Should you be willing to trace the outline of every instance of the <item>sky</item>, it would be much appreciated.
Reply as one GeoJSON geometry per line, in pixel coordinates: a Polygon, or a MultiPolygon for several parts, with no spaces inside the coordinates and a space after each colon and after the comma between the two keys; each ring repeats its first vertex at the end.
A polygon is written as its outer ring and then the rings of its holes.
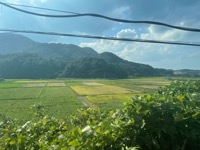
{"type": "MultiPolygon", "coordinates": [[[[99,18],[90,17],[68,18],[48,18],[30,15],[2,6],[0,6],[0,28],[6,29],[27,30],[31,30],[47,32],[52,32],[76,34],[85,34],[103,36],[109,36],[121,38],[136,38],[154,40],[173,41],[200,42],[200,33],[177,30],[171,28],[147,24],[128,24],[116,22],[99,18]]],[[[95,13],[116,18],[132,20],[139,20],[156,21],[184,27],[196,28],[200,28],[200,0],[116,0],[38,0],[0,0],[2,2],[42,7],[80,13],[95,13]]],[[[111,52],[124,59],[139,63],[148,64],[156,68],[175,69],[191,69],[200,70],[200,47],[171,45],[147,43],[112,41],[92,39],[77,38],[57,36],[36,35],[30,34],[23,34],[36,41],[40,42],[74,44],[84,47],[91,47],[99,53],[106,52],[111,52]]],[[[47,14],[64,15],[63,13],[42,10],[27,8],[17,7],[30,11],[47,14]]]]}

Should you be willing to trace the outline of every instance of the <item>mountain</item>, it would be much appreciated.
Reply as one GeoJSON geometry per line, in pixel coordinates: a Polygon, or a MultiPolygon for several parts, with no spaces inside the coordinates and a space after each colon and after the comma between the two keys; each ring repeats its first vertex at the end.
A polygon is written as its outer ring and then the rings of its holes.
{"type": "Polygon", "coordinates": [[[0,54],[9,54],[14,53],[25,52],[30,49],[32,49],[32,48],[37,46],[38,43],[33,41],[30,39],[24,36],[16,34],[6,33],[0,33],[0,54]]]}
{"type": "Polygon", "coordinates": [[[99,55],[98,57],[102,59],[103,59],[109,63],[116,63],[123,62],[125,61],[121,58],[110,52],[104,52],[100,54],[99,55]]]}
{"type": "Polygon", "coordinates": [[[20,79],[29,78],[33,79],[46,78],[56,78],[60,73],[62,69],[62,68],[59,64],[54,61],[42,58],[36,54],[28,53],[18,53],[16,54],[0,55],[0,78],[22,78],[20,79]]]}
{"type": "Polygon", "coordinates": [[[94,50],[90,48],[82,48],[78,46],[71,44],[66,44],[46,43],[42,43],[36,42],[24,36],[16,34],[4,33],[0,33],[0,54],[8,54],[24,52],[29,53],[33,53],[37,54],[37,55],[45,58],[52,59],[56,60],[69,62],[80,59],[80,58],[89,57],[94,57],[98,55],[98,53],[94,50]]]}
{"type": "Polygon", "coordinates": [[[128,61],[121,58],[110,52],[106,52],[99,54],[94,49],[86,47],[83,48],[76,45],[71,44],[67,44],[45,43],[36,42],[24,36],[16,34],[6,33],[0,33],[0,76],[6,78],[52,78],[61,77],[94,78],[120,78],[135,77],[164,76],[173,75],[173,70],[159,69],[153,68],[152,66],[128,61]]]}
{"type": "Polygon", "coordinates": [[[107,62],[117,66],[124,69],[129,77],[137,77],[144,76],[142,77],[155,76],[169,76],[173,75],[173,70],[162,69],[154,68],[152,66],[144,64],[137,63],[128,61],[121,58],[112,53],[108,52],[104,52],[99,55],[99,58],[103,59],[107,62]]]}
{"type": "Polygon", "coordinates": [[[194,70],[186,69],[182,69],[180,70],[175,70],[174,73],[175,76],[188,77],[200,77],[200,70],[194,70]]]}
{"type": "Polygon", "coordinates": [[[82,59],[81,59],[72,63],[68,66],[65,69],[61,75],[61,77],[78,78],[127,78],[128,76],[128,75],[125,70],[124,70],[120,67],[116,65],[111,64],[107,62],[103,59],[92,57],[87,57],[82,59]]]}

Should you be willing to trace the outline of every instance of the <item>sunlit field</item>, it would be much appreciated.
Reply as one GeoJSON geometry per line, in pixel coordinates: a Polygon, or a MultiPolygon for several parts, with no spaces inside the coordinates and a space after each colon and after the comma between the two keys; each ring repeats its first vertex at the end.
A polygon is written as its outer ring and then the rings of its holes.
{"type": "Polygon", "coordinates": [[[48,80],[7,80],[3,82],[0,82],[0,115],[7,115],[18,119],[24,121],[28,119],[34,115],[34,110],[30,108],[34,105],[40,105],[44,106],[46,113],[59,118],[63,118],[71,114],[76,113],[77,109],[89,107],[100,107],[104,109],[115,108],[122,107],[124,102],[130,101],[133,96],[142,95],[148,92],[152,92],[162,86],[168,85],[171,81],[165,78],[138,78],[134,79],[109,80],[99,79],[70,79],[48,80]]]}

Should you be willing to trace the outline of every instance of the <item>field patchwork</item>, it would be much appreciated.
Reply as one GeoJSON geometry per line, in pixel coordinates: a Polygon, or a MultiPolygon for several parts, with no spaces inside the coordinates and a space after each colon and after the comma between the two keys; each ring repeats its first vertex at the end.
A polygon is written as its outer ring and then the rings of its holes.
{"type": "Polygon", "coordinates": [[[143,94],[148,91],[153,91],[160,86],[166,85],[171,81],[161,78],[141,78],[137,79],[121,79],[117,80],[95,79],[80,79],[40,80],[31,80],[25,79],[19,80],[13,79],[0,82],[0,114],[4,115],[4,114],[20,120],[25,121],[31,117],[35,112],[29,108],[37,103],[44,106],[47,114],[53,116],[60,118],[63,118],[70,114],[76,113],[77,109],[85,107],[83,102],[91,104],[87,107],[91,107],[92,105],[100,107],[104,109],[117,108],[121,108],[124,102],[130,101],[132,97],[139,94],[143,94]]]}
{"type": "Polygon", "coordinates": [[[87,85],[92,85],[90,86],[95,85],[93,86],[98,85],[105,85],[100,83],[94,82],[85,82],[82,84],[87,85]]]}
{"type": "Polygon", "coordinates": [[[28,84],[27,84],[23,87],[42,87],[46,86],[46,83],[30,83],[28,84]]]}
{"type": "Polygon", "coordinates": [[[44,88],[7,88],[3,89],[0,89],[0,100],[17,100],[30,99],[34,99],[38,98],[41,93],[43,89],[44,88]]]}
{"type": "Polygon", "coordinates": [[[133,92],[129,89],[125,88],[116,86],[108,85],[97,85],[99,86],[95,85],[90,86],[88,85],[89,86],[83,85],[79,86],[71,86],[72,89],[79,95],[94,95],[109,94],[116,94],[129,93],[133,92]]]}
{"type": "Polygon", "coordinates": [[[49,87],[45,89],[41,95],[40,99],[41,97],[41,99],[46,98],[55,98],[64,97],[68,97],[69,91],[67,87],[49,87]]]}
{"type": "Polygon", "coordinates": [[[51,83],[48,83],[47,86],[50,87],[62,87],[66,86],[65,83],[61,82],[55,82],[51,83]]]}
{"type": "Polygon", "coordinates": [[[24,86],[25,87],[46,87],[44,86],[51,87],[61,87],[66,86],[65,83],[61,82],[54,82],[44,83],[40,83],[34,82],[36,83],[29,83],[24,86]]]}
{"type": "Polygon", "coordinates": [[[54,116],[59,118],[63,118],[68,115],[71,114],[75,113],[78,109],[84,107],[80,102],[78,99],[76,94],[69,87],[68,88],[64,82],[57,82],[49,80],[40,82],[42,80],[15,80],[9,81],[8,79],[8,81],[0,83],[0,115],[7,115],[17,119],[21,122],[23,122],[27,120],[35,114],[34,110],[30,109],[33,105],[38,104],[44,106],[45,110],[48,115],[54,116]]]}
{"type": "Polygon", "coordinates": [[[131,97],[133,97],[137,95],[138,94],[112,94],[110,95],[94,95],[86,96],[86,99],[91,102],[95,104],[100,104],[113,103],[117,103],[126,102],[131,100],[131,97]]]}

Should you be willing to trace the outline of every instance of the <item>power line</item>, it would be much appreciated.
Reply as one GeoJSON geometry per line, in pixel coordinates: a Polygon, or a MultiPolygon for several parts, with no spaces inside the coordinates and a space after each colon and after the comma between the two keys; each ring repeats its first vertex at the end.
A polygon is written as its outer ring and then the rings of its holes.
{"type": "Polygon", "coordinates": [[[152,40],[144,39],[128,38],[121,38],[111,37],[107,37],[91,35],[87,35],[73,34],[62,33],[50,32],[33,31],[31,30],[21,30],[5,29],[0,29],[0,31],[6,32],[21,33],[27,33],[36,34],[49,35],[60,36],[77,37],[83,38],[98,39],[108,40],[119,41],[134,42],[151,43],[165,44],[178,45],[196,46],[200,46],[200,43],[180,42],[182,41],[168,41],[152,40]]]}
{"type": "MultiPolygon", "coordinates": [[[[64,18],[81,17],[87,16],[101,18],[117,22],[126,23],[128,23],[133,24],[133,23],[137,24],[141,23],[146,24],[150,24],[163,26],[180,30],[187,31],[196,32],[200,32],[200,29],[196,28],[183,27],[179,26],[172,25],[160,22],[152,21],[139,21],[129,20],[114,18],[106,16],[100,14],[88,13],[76,13],[72,12],[75,14],[69,15],[53,15],[37,13],[21,9],[14,7],[7,3],[0,2],[0,4],[15,10],[25,13],[33,15],[45,17],[58,18],[64,18]]],[[[41,9],[45,9],[47,10],[49,9],[43,8],[41,9]]],[[[26,6],[28,5],[24,5],[22,6],[26,6]]],[[[38,8],[40,8],[39,6],[38,8]]]]}
{"type": "Polygon", "coordinates": [[[45,10],[51,11],[64,13],[73,14],[80,14],[78,13],[73,12],[69,11],[66,11],[55,9],[40,7],[32,6],[17,4],[9,3],[5,3],[5,4],[13,6],[17,6],[21,7],[32,8],[36,9],[45,10]]]}

